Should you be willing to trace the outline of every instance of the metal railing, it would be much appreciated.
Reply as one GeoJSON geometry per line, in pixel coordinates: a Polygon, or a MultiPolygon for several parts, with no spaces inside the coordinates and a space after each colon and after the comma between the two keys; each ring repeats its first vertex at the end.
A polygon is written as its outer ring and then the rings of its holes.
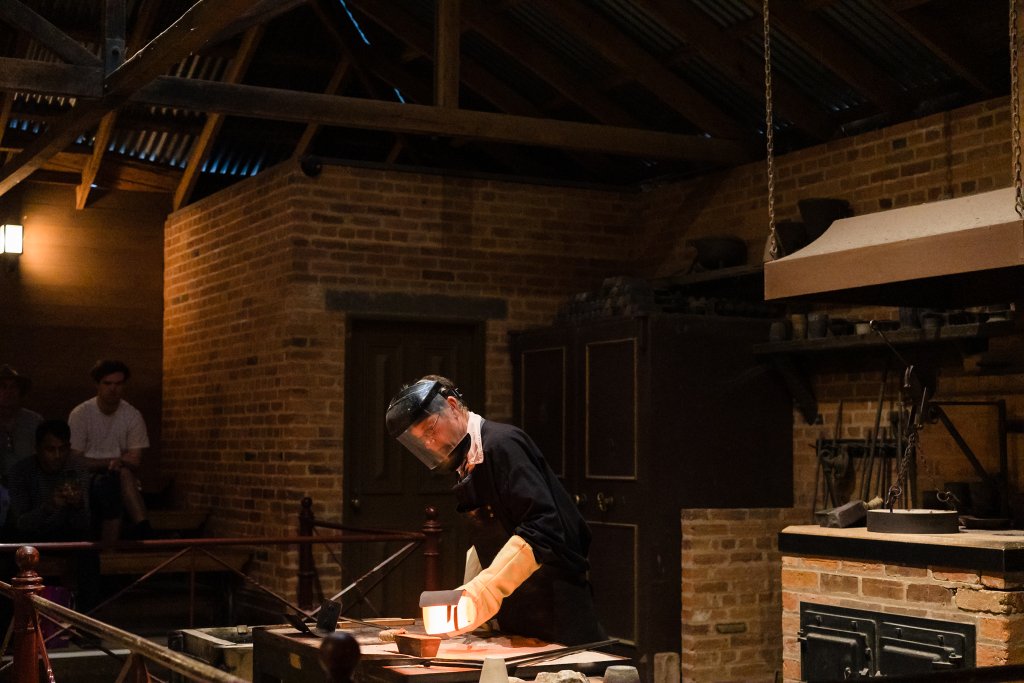
{"type": "MultiPolygon", "coordinates": [[[[49,680],[54,680],[46,649],[46,641],[61,636],[65,631],[96,636],[130,651],[117,680],[133,680],[145,670],[145,661],[149,660],[173,672],[202,681],[234,683],[242,680],[136,635],[89,616],[118,599],[146,580],[174,565],[173,572],[188,554],[194,559],[189,568],[189,623],[193,626],[196,578],[195,556],[207,558],[279,603],[304,616],[311,616],[313,588],[317,573],[313,558],[313,544],[394,541],[407,541],[402,550],[369,573],[378,577],[387,574],[414,549],[422,545],[425,564],[425,590],[437,590],[440,574],[440,536],[442,531],[435,508],[427,508],[425,522],[421,532],[355,529],[331,522],[315,520],[312,511],[312,499],[304,498],[301,504],[299,535],[279,537],[162,539],[101,544],[88,542],[54,542],[34,544],[0,544],[0,553],[14,552],[19,572],[11,584],[0,582],[0,590],[13,600],[14,614],[3,651],[11,644],[14,656],[0,670],[13,667],[13,680],[26,683],[38,680],[39,660],[43,661],[49,680]],[[158,562],[130,584],[83,614],[38,596],[45,586],[38,572],[40,552],[99,552],[105,550],[154,550],[181,550],[158,562]],[[299,549],[298,598],[296,605],[221,559],[207,548],[245,546],[296,545],[299,549]],[[60,629],[44,640],[39,621],[40,615],[59,625],[60,629]],[[317,527],[335,530],[341,533],[323,536],[314,535],[317,527]]],[[[328,676],[346,678],[358,656],[358,648],[342,642],[344,633],[324,642],[323,665],[328,676]]],[[[335,598],[365,582],[366,574],[335,598]]]]}

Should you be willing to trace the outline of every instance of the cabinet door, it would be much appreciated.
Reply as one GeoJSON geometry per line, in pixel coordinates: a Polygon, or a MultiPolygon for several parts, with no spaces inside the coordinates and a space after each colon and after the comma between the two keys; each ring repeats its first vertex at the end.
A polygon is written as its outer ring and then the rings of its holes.
{"type": "Polygon", "coordinates": [[[555,473],[560,477],[565,477],[567,455],[569,448],[569,357],[569,347],[566,335],[556,330],[520,335],[513,342],[515,421],[536,443],[555,473]]]}
{"type": "MultiPolygon", "coordinates": [[[[641,398],[643,375],[642,321],[628,320],[605,324],[592,324],[578,330],[574,351],[579,437],[566,484],[579,495],[580,509],[591,528],[594,538],[591,553],[591,576],[599,615],[606,630],[631,648],[635,657],[652,651],[644,633],[644,624],[652,623],[659,596],[650,595],[643,585],[649,580],[649,554],[655,550],[646,537],[652,521],[645,501],[651,493],[641,471],[641,398]]],[[[671,646],[664,649],[678,650],[678,635],[671,646]]]]}

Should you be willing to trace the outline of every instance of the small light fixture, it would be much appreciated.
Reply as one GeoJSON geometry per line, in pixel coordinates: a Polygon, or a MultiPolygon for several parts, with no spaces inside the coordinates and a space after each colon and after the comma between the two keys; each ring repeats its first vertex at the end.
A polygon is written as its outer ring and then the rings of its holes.
{"type": "MultiPolygon", "coordinates": [[[[428,635],[434,635],[453,632],[470,624],[475,615],[471,613],[472,609],[459,610],[459,603],[464,593],[460,588],[455,590],[427,591],[421,593],[419,605],[422,609],[424,630],[428,635]]],[[[462,607],[472,606],[468,600],[462,607]]]]}
{"type": "Polygon", "coordinates": [[[23,249],[23,226],[19,224],[5,224],[0,227],[0,253],[21,255],[23,249]]]}
{"type": "Polygon", "coordinates": [[[15,272],[18,268],[18,261],[23,251],[23,226],[19,224],[5,224],[0,226],[0,257],[5,263],[8,272],[15,272]]]}

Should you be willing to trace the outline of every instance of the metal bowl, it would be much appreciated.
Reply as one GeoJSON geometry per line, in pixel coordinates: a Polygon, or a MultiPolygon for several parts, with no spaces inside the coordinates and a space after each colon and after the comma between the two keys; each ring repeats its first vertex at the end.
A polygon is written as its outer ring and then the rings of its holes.
{"type": "Polygon", "coordinates": [[[931,534],[959,533],[959,516],[956,511],[923,509],[912,509],[908,510],[896,509],[874,509],[867,512],[867,530],[871,532],[884,533],[931,534]]]}

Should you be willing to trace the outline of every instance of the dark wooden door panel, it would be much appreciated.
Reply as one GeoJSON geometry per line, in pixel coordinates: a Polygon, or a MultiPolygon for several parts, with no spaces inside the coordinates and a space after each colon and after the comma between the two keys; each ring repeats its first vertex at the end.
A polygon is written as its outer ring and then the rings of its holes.
{"type": "Polygon", "coordinates": [[[637,479],[637,375],[636,338],[627,338],[589,341],[583,346],[585,370],[585,418],[586,430],[585,453],[585,475],[587,479],[612,479],[633,480],[637,479]]]}
{"type": "Polygon", "coordinates": [[[560,476],[565,476],[567,407],[566,398],[566,350],[564,346],[523,350],[520,359],[521,367],[520,378],[521,386],[519,411],[522,427],[538,446],[555,473],[560,476]]]}
{"type": "Polygon", "coordinates": [[[593,535],[593,546],[599,549],[600,559],[592,558],[591,580],[597,600],[596,607],[603,626],[610,637],[619,638],[625,645],[635,645],[639,637],[638,574],[638,527],[631,524],[612,524],[601,522],[590,522],[593,535]]]}

